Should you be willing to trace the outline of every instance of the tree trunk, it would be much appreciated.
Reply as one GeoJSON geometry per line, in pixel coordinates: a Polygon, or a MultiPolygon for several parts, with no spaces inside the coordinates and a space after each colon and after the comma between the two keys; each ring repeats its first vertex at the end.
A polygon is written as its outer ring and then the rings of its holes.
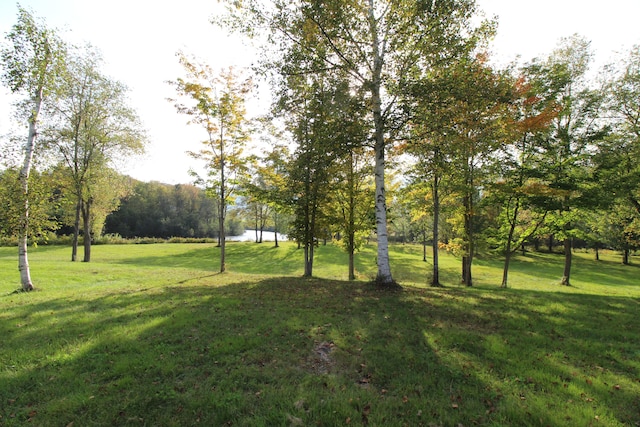
{"type": "Polygon", "coordinates": [[[353,248],[349,248],[349,265],[348,280],[352,281],[355,280],[355,256],[353,248]]]}
{"type": "Polygon", "coordinates": [[[427,249],[426,232],[426,228],[427,227],[423,228],[422,237],[423,237],[422,241],[423,251],[423,262],[427,262],[427,249]]]}
{"type": "Polygon", "coordinates": [[[630,249],[627,247],[625,247],[623,251],[623,259],[622,261],[623,265],[630,265],[630,249]]]}
{"type": "Polygon", "coordinates": [[[564,251],[565,259],[563,276],[561,281],[561,285],[566,286],[570,286],[570,277],[572,261],[572,239],[568,236],[564,241],[564,251]]]}
{"type": "Polygon", "coordinates": [[[433,240],[432,244],[433,258],[433,265],[431,287],[441,287],[439,280],[439,249],[438,245],[439,241],[439,215],[440,211],[439,188],[439,176],[435,173],[432,183],[433,209],[433,240]]]}
{"type": "Polygon", "coordinates": [[[279,247],[279,243],[278,238],[279,228],[278,213],[277,213],[274,208],[274,218],[273,216],[274,222],[274,238],[275,242],[274,247],[279,247]]]}
{"type": "Polygon", "coordinates": [[[220,273],[224,273],[226,270],[226,236],[225,227],[226,207],[225,168],[224,145],[222,126],[221,125],[220,146],[220,178],[221,178],[219,191],[220,199],[220,211],[219,220],[220,238],[219,242],[220,248],[220,273]]]}
{"type": "Polygon", "coordinates": [[[219,222],[220,236],[219,234],[220,258],[220,273],[225,272],[226,268],[226,262],[225,258],[226,254],[226,241],[224,221],[224,215],[221,211],[219,222]]]}
{"type": "Polygon", "coordinates": [[[595,260],[598,261],[600,260],[599,251],[599,249],[597,245],[595,247],[595,260]]]}
{"type": "Polygon", "coordinates": [[[83,262],[90,262],[91,254],[91,245],[92,241],[91,232],[90,209],[91,209],[92,201],[90,200],[82,204],[83,228],[83,239],[84,255],[83,262]]]}
{"type": "Polygon", "coordinates": [[[507,288],[508,284],[508,272],[510,261],[512,254],[511,247],[515,231],[517,216],[518,218],[519,206],[520,206],[519,201],[517,201],[513,211],[513,215],[509,217],[510,225],[509,232],[507,238],[505,252],[505,257],[503,269],[503,276],[501,286],[503,288],[507,288]]]}
{"type": "Polygon", "coordinates": [[[305,259],[304,270],[304,277],[312,277],[313,268],[314,246],[313,242],[309,243],[308,241],[304,248],[304,255],[305,259]]]}
{"type": "Polygon", "coordinates": [[[462,282],[468,287],[473,286],[471,269],[474,252],[474,247],[473,240],[474,242],[473,227],[473,210],[474,208],[471,194],[466,194],[464,203],[465,207],[464,224],[465,232],[467,240],[466,256],[463,256],[462,263],[462,282]]]}
{"type": "Polygon", "coordinates": [[[35,107],[31,115],[29,122],[28,138],[25,147],[25,155],[23,165],[20,172],[20,179],[23,195],[23,207],[21,227],[18,233],[18,267],[20,275],[21,284],[23,291],[32,291],[34,288],[30,274],[30,269],[28,261],[28,254],[29,216],[29,179],[35,146],[37,120],[42,104],[43,91],[41,88],[36,95],[35,107]]]}
{"type": "Polygon", "coordinates": [[[82,201],[79,196],[76,204],[75,211],[74,230],[72,240],[72,252],[71,261],[73,262],[77,261],[77,256],[78,246],[80,231],[80,223],[81,217],[82,201]]]}
{"type": "Polygon", "coordinates": [[[501,286],[503,288],[507,288],[508,286],[508,275],[509,267],[511,256],[511,252],[512,251],[508,250],[505,255],[504,265],[503,270],[503,274],[501,286]]]}
{"type": "Polygon", "coordinates": [[[554,235],[552,234],[550,234],[548,243],[549,253],[553,253],[554,239],[554,235]]]}
{"type": "Polygon", "coordinates": [[[380,42],[377,27],[377,21],[375,16],[373,2],[369,1],[369,22],[372,38],[373,59],[372,76],[370,86],[374,126],[375,176],[375,208],[377,239],[378,243],[377,252],[377,275],[376,280],[379,284],[390,285],[394,284],[391,272],[388,243],[385,178],[385,127],[382,106],[381,92],[383,59],[380,50],[380,42]]]}

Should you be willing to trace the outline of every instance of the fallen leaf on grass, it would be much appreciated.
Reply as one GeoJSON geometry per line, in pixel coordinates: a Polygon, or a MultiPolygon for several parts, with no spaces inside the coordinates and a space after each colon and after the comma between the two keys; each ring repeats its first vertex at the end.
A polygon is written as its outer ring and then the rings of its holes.
{"type": "Polygon", "coordinates": [[[371,406],[368,404],[364,406],[362,413],[362,422],[364,425],[368,425],[368,417],[370,413],[371,406]]]}
{"type": "Polygon", "coordinates": [[[293,416],[289,414],[287,414],[287,419],[292,427],[302,426],[304,424],[302,419],[293,416]]]}

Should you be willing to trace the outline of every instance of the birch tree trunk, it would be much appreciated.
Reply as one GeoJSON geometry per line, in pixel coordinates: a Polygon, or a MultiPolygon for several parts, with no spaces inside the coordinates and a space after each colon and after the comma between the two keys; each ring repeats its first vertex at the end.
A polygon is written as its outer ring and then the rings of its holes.
{"type": "Polygon", "coordinates": [[[377,251],[377,266],[378,270],[376,281],[381,284],[389,285],[394,283],[391,272],[388,246],[387,213],[385,186],[385,151],[386,145],[384,132],[385,128],[382,110],[381,87],[382,83],[383,53],[380,49],[380,42],[376,20],[374,14],[373,2],[369,1],[369,15],[372,38],[373,58],[373,68],[371,86],[372,108],[375,131],[375,143],[374,147],[375,153],[375,204],[376,226],[378,246],[377,251]]]}
{"type": "Polygon", "coordinates": [[[20,172],[20,178],[23,194],[24,208],[18,242],[18,267],[20,274],[21,284],[23,291],[29,291],[34,289],[30,273],[27,248],[28,246],[29,222],[29,178],[33,160],[33,155],[35,147],[36,131],[36,124],[42,103],[43,91],[41,87],[37,94],[34,110],[29,121],[29,127],[27,143],[25,147],[25,154],[23,166],[20,172]]]}

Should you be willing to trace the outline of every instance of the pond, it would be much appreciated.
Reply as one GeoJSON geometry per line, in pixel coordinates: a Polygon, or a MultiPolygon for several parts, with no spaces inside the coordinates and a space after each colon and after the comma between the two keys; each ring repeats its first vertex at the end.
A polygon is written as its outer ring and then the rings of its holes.
{"type": "MultiPolygon", "coordinates": [[[[245,241],[256,241],[256,230],[245,230],[244,234],[237,236],[227,236],[226,241],[236,241],[240,242],[245,241]]],[[[265,242],[271,241],[271,242],[275,241],[275,233],[271,231],[262,231],[262,241],[265,242]]],[[[278,241],[286,241],[287,239],[286,235],[278,233],[278,241]]],[[[258,230],[258,237],[260,233],[258,230]]]]}

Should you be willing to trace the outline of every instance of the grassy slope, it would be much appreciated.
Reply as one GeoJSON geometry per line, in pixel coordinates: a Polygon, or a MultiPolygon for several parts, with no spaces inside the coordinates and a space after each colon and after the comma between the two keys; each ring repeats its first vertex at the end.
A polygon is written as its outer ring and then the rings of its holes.
{"type": "MultiPolygon", "coordinates": [[[[540,253],[515,260],[510,278],[511,289],[500,289],[500,259],[480,259],[474,264],[475,288],[458,287],[459,261],[443,255],[443,290],[424,287],[429,266],[421,261],[421,247],[393,246],[394,275],[405,287],[402,292],[381,292],[361,282],[346,283],[346,257],[335,246],[319,247],[316,265],[317,279],[301,280],[301,253],[290,243],[278,249],[249,243],[228,245],[229,274],[216,274],[216,247],[202,244],[115,246],[96,246],[91,264],[69,263],[69,248],[43,247],[31,251],[32,276],[41,290],[28,294],[10,294],[17,286],[16,249],[0,247],[0,425],[132,425],[366,425],[640,425],[640,286],[637,266],[622,266],[612,257],[599,262],[577,253],[572,288],[558,287],[562,259],[540,253]]],[[[368,248],[359,259],[358,270],[364,279],[375,276],[373,248],[368,248]]]]}

